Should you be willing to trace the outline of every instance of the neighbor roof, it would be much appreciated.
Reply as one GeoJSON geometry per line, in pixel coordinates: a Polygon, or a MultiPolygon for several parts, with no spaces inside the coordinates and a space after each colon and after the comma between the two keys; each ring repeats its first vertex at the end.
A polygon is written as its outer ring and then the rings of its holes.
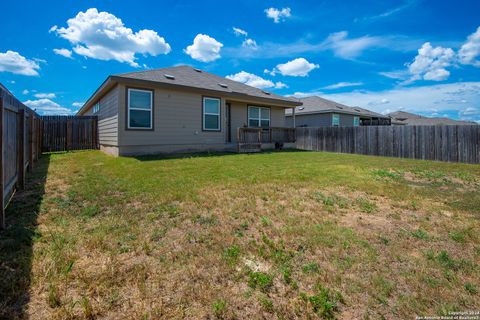
{"type": "MultiPolygon", "coordinates": [[[[300,98],[300,100],[303,104],[303,106],[295,110],[296,115],[306,114],[327,113],[339,113],[355,115],[366,117],[379,118],[389,118],[389,117],[363,108],[357,107],[350,107],[343,104],[338,103],[334,101],[328,100],[318,96],[309,96],[311,97],[300,98]]],[[[293,113],[289,110],[285,113],[289,116],[293,113]]]]}
{"type": "Polygon", "coordinates": [[[85,104],[80,110],[79,113],[89,108],[99,97],[101,92],[105,92],[105,88],[112,88],[111,82],[133,81],[138,82],[142,82],[169,87],[174,87],[198,90],[203,90],[229,97],[235,98],[250,98],[254,100],[260,99],[266,103],[278,103],[288,106],[298,106],[302,104],[299,99],[282,96],[216,75],[190,66],[176,66],[172,67],[117,74],[110,76],[107,79],[85,104]]]}
{"type": "Polygon", "coordinates": [[[398,111],[389,114],[394,124],[413,125],[476,125],[477,123],[470,121],[464,121],[454,120],[449,118],[443,117],[439,117],[435,118],[427,117],[416,114],[411,113],[402,111],[398,111]]]}

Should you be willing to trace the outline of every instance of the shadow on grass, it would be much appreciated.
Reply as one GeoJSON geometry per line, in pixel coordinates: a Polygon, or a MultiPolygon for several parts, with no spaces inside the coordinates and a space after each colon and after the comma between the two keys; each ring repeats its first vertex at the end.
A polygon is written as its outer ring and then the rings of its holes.
{"type": "MultiPolygon", "coordinates": [[[[131,156],[135,159],[141,161],[171,160],[176,159],[202,158],[208,157],[212,157],[229,156],[237,155],[240,153],[234,152],[198,152],[194,153],[183,153],[161,154],[151,155],[131,156]]],[[[310,151],[291,149],[276,150],[272,149],[273,150],[264,150],[260,152],[254,153],[241,153],[239,154],[250,155],[267,154],[280,153],[303,152],[310,152],[310,151]]]]}
{"type": "Polygon", "coordinates": [[[0,319],[21,319],[26,318],[25,309],[29,301],[29,290],[31,278],[32,255],[33,253],[32,247],[35,240],[39,235],[37,228],[37,218],[44,193],[45,183],[50,159],[50,155],[43,155],[36,164],[32,172],[27,173],[25,189],[16,193],[6,210],[6,229],[0,232],[0,319]]]}

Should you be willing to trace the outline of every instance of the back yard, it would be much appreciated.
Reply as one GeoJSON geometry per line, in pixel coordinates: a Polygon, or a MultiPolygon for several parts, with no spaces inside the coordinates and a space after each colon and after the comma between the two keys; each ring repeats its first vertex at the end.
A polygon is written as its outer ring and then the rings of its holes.
{"type": "Polygon", "coordinates": [[[480,166],[314,152],[280,152],[249,155],[208,155],[177,158],[113,158],[96,151],[43,155],[34,174],[29,177],[27,190],[18,195],[7,211],[9,229],[0,235],[0,317],[22,317],[28,315],[33,319],[98,318],[285,318],[394,319],[443,314],[453,310],[480,310],[480,166]]]}

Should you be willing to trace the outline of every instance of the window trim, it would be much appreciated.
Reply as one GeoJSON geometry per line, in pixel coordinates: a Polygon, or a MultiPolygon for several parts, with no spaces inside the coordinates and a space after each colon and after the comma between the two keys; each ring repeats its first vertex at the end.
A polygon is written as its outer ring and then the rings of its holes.
{"type": "Polygon", "coordinates": [[[220,97],[206,96],[202,96],[202,111],[201,115],[202,121],[202,131],[205,132],[221,132],[222,130],[222,100],[220,97]],[[218,114],[209,113],[205,113],[205,101],[206,99],[217,100],[219,103],[219,110],[218,114]],[[218,128],[216,129],[209,129],[205,127],[205,115],[214,115],[218,116],[218,128]]]}
{"type": "Polygon", "coordinates": [[[96,101],[98,102],[94,104],[92,108],[93,114],[95,114],[99,112],[101,107],[100,106],[100,101],[96,101]]]}
{"type": "Polygon", "coordinates": [[[154,90],[150,89],[141,88],[133,87],[126,87],[126,112],[127,114],[125,118],[126,120],[126,130],[130,130],[135,131],[137,130],[142,131],[153,131],[154,129],[154,90]],[[130,107],[130,92],[132,91],[149,92],[150,94],[151,105],[150,112],[151,117],[150,118],[150,127],[131,127],[130,124],[130,110],[135,110],[147,111],[149,110],[143,109],[134,108],[132,109],[130,107]]]}
{"type": "Polygon", "coordinates": [[[262,129],[270,128],[271,126],[271,107],[255,105],[248,105],[247,110],[247,126],[253,128],[264,128],[262,129]],[[269,111],[269,117],[268,119],[269,123],[268,127],[262,127],[261,124],[262,119],[261,117],[261,113],[260,109],[264,108],[262,109],[268,109],[269,111]],[[259,117],[258,119],[252,118],[250,118],[249,114],[251,113],[249,112],[251,108],[259,108],[259,117]],[[257,127],[251,127],[250,124],[250,119],[259,121],[259,126],[257,127]]]}
{"type": "Polygon", "coordinates": [[[354,116],[353,122],[353,126],[355,127],[360,126],[360,117],[358,116],[354,116]]]}
{"type": "Polygon", "coordinates": [[[334,113],[332,115],[332,127],[339,127],[340,125],[340,114],[334,113]],[[336,124],[335,125],[334,120],[337,116],[338,120],[338,124],[336,124]]]}

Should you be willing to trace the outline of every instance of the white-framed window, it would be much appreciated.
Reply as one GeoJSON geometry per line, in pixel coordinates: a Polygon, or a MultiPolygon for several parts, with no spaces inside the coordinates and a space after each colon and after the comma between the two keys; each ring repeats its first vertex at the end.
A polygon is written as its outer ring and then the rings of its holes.
{"type": "Polygon", "coordinates": [[[100,111],[100,102],[97,102],[93,107],[93,113],[96,113],[100,111]]]}
{"type": "Polygon", "coordinates": [[[360,124],[360,120],[359,116],[354,116],[353,123],[354,126],[359,126],[360,124]]]}
{"type": "Polygon", "coordinates": [[[261,127],[266,128],[270,127],[270,108],[264,107],[249,106],[248,109],[248,126],[251,127],[261,127]]]}
{"type": "Polygon", "coordinates": [[[127,121],[128,129],[152,129],[153,127],[152,119],[153,109],[153,91],[149,90],[134,89],[128,88],[127,115],[127,121]]]}
{"type": "Polygon", "coordinates": [[[339,126],[340,124],[340,115],[338,114],[332,114],[332,126],[339,126]]]}
{"type": "Polygon", "coordinates": [[[203,131],[221,131],[220,124],[220,117],[221,101],[219,98],[207,97],[203,97],[202,117],[203,127],[203,131]]]}

